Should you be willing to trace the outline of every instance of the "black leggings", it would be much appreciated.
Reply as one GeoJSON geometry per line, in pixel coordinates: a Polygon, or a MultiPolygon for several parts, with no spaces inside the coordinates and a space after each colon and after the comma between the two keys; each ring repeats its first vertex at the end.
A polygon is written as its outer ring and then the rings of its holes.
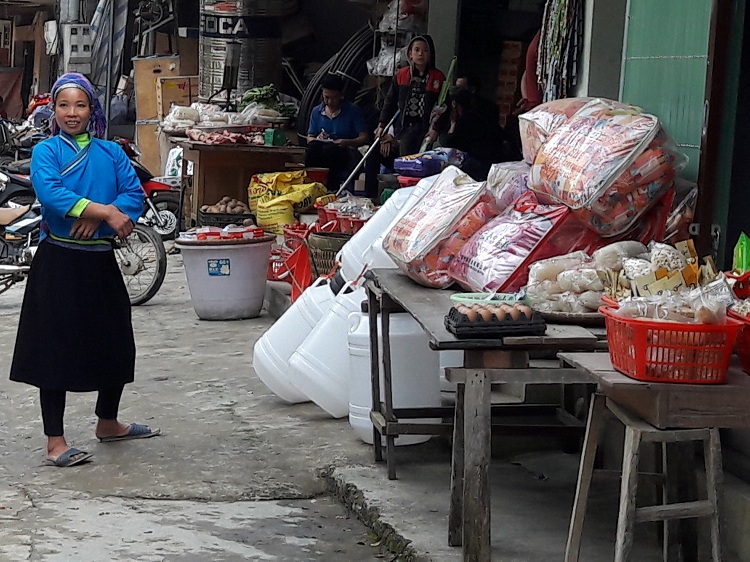
{"type": "MultiPolygon", "coordinates": [[[[56,437],[64,435],[63,422],[66,399],[66,391],[40,389],[40,398],[45,436],[56,437]]],[[[117,419],[120,401],[124,387],[99,390],[95,412],[98,417],[105,420],[112,420],[117,419]]]]}

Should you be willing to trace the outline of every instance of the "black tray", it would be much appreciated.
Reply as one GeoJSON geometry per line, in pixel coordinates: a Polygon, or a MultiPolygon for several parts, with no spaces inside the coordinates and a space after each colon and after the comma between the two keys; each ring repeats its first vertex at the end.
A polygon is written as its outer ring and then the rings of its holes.
{"type": "Polygon", "coordinates": [[[466,315],[458,312],[454,306],[445,317],[445,328],[459,338],[495,338],[511,336],[542,335],[546,332],[546,322],[539,312],[533,311],[530,319],[512,321],[506,313],[506,320],[500,321],[494,314],[489,322],[480,318],[475,321],[469,321],[466,315]]]}

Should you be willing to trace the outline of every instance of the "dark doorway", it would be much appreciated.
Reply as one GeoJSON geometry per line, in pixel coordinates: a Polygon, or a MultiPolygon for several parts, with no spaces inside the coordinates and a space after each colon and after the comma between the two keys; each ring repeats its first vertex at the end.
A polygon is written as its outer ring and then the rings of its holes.
{"type": "Polygon", "coordinates": [[[34,63],[35,53],[35,43],[32,41],[25,41],[23,44],[23,67],[24,71],[22,80],[21,91],[21,96],[24,108],[24,112],[29,102],[32,84],[33,84],[34,63]]]}
{"type": "MultiPolygon", "coordinates": [[[[750,102],[750,72],[740,72],[737,93],[737,103],[736,122],[733,149],[733,158],[729,210],[727,218],[726,239],[726,246],[723,264],[726,270],[732,267],[733,250],[740,233],[744,231],[750,235],[750,197],[748,197],[748,186],[750,186],[750,168],[747,163],[750,146],[750,112],[745,110],[750,102]]],[[[744,26],[746,33],[743,39],[740,68],[745,69],[750,68],[750,44],[747,33],[750,28],[750,10],[746,10],[744,26]]]]}

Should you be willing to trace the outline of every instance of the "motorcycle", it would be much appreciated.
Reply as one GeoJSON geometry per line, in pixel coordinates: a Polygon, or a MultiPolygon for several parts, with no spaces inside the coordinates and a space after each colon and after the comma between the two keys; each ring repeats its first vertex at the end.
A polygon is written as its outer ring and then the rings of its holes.
{"type": "Polygon", "coordinates": [[[26,122],[20,124],[2,120],[0,123],[0,162],[7,163],[30,158],[33,147],[48,137],[43,131],[26,122]]]}
{"type": "Polygon", "coordinates": [[[180,196],[179,185],[171,185],[157,179],[138,159],[141,155],[141,151],[137,146],[126,139],[118,138],[113,140],[120,145],[130,160],[140,181],[145,194],[144,209],[141,221],[150,226],[160,234],[163,240],[170,240],[176,237],[180,204],[180,196]]]}
{"type": "MultiPolygon", "coordinates": [[[[24,177],[0,171],[0,294],[10,289],[13,285],[26,279],[35,253],[39,244],[42,220],[41,207],[27,178],[28,185],[18,183],[24,177]]],[[[116,238],[114,242],[115,255],[128,292],[131,305],[139,305],[148,301],[158,292],[166,276],[167,260],[166,252],[160,236],[151,228],[138,222],[129,236],[123,239],[116,238]]]]}

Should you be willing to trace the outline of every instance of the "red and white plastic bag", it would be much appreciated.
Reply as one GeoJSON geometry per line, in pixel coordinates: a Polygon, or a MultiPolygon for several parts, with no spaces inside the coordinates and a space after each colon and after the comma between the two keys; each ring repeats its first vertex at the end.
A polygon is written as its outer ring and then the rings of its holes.
{"type": "Polygon", "coordinates": [[[450,266],[449,273],[465,290],[478,292],[493,291],[511,292],[518,290],[526,284],[530,265],[542,259],[566,254],[589,246],[598,238],[595,234],[581,227],[568,208],[562,205],[541,205],[534,193],[530,192],[518,199],[513,207],[491,221],[476,233],[463,247],[450,266]]]}
{"type": "Polygon", "coordinates": [[[451,165],[443,171],[432,186],[417,203],[386,235],[383,242],[383,248],[399,267],[412,279],[425,286],[435,288],[446,288],[454,282],[447,271],[452,260],[472,235],[491,219],[499,214],[495,199],[488,193],[485,182],[476,182],[469,176],[451,165]]]}
{"type": "Polygon", "coordinates": [[[530,173],[530,188],[539,194],[570,207],[584,224],[602,237],[616,236],[625,232],[670,189],[677,171],[686,164],[686,159],[654,116],[640,112],[637,108],[595,98],[547,138],[536,157],[530,173]]]}

